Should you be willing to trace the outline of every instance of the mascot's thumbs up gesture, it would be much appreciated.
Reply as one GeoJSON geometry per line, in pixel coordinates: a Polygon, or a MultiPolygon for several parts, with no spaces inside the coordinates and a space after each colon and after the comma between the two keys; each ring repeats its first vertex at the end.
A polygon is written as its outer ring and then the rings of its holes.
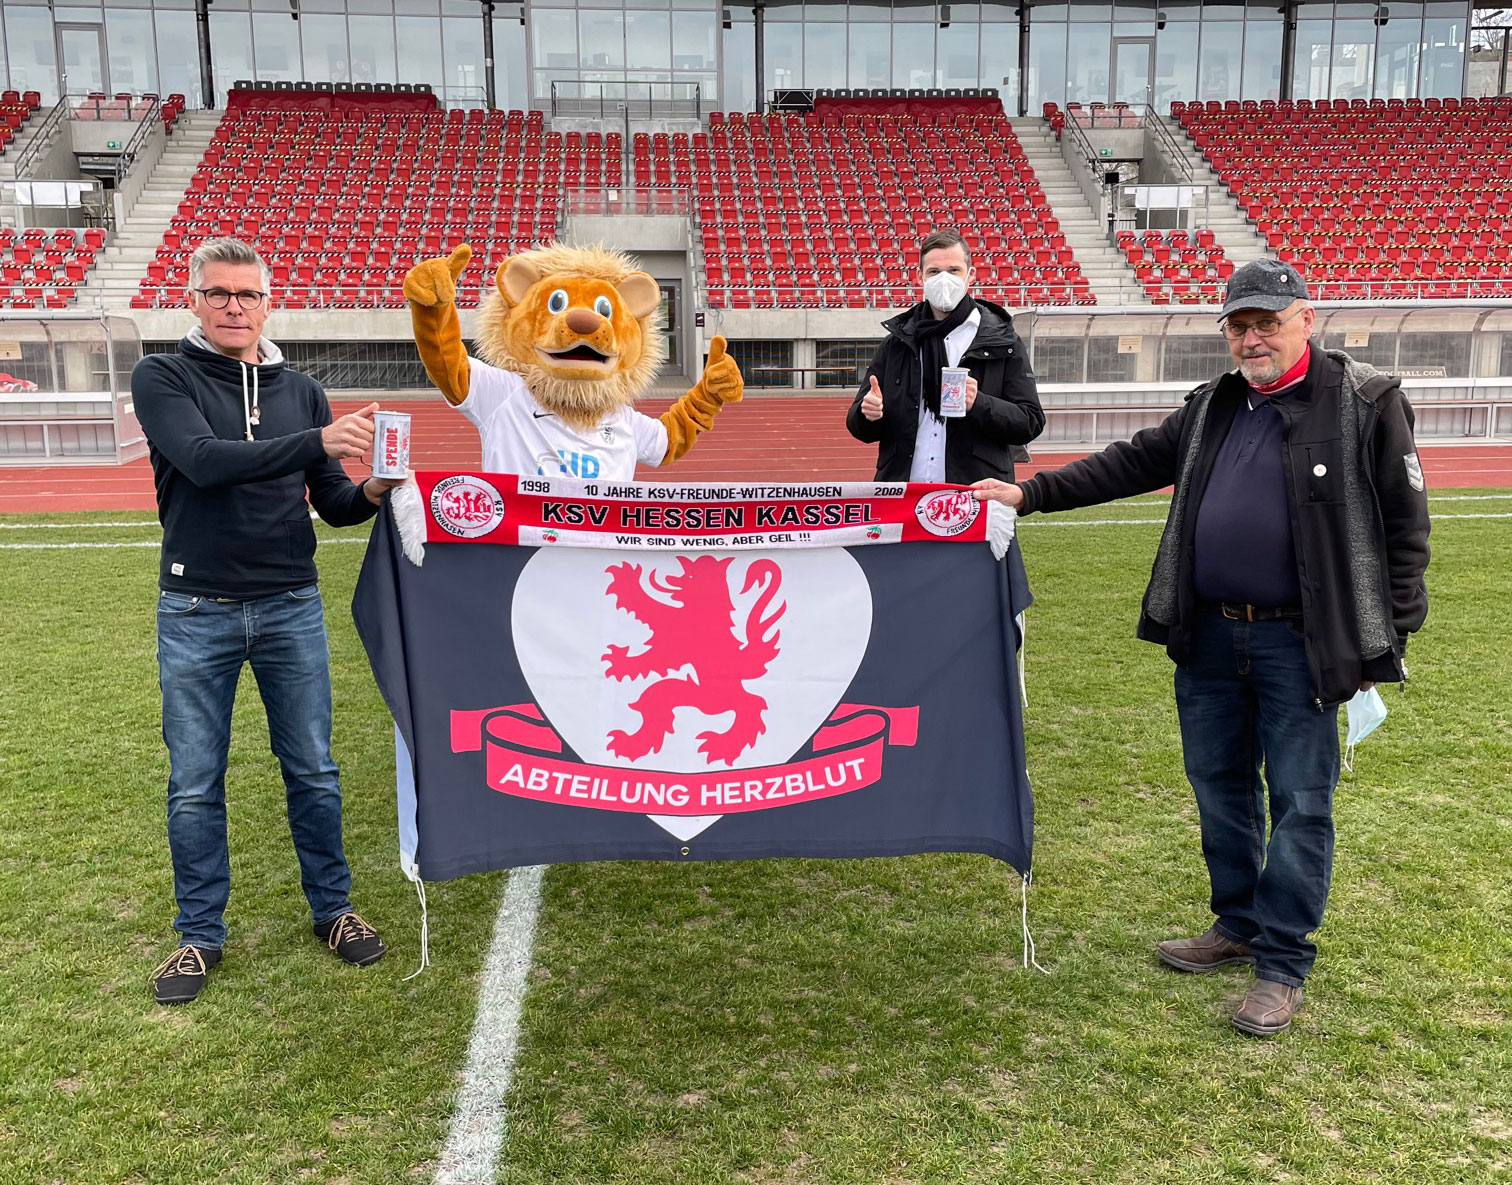
{"type": "Polygon", "coordinates": [[[470,247],[462,244],[448,257],[422,261],[406,275],[404,290],[411,309],[415,340],[428,374],[447,400],[479,428],[486,471],[630,481],[637,461],[658,466],[680,458],[712,423],[722,404],[741,399],[744,382],[722,336],[713,338],[706,367],[697,384],[657,420],[633,411],[632,403],[650,387],[666,352],[659,321],[660,295],[656,281],[619,252],[553,244],[511,257],[497,269],[493,290],[481,307],[476,342],[483,361],[469,356],[463,347],[455,301],[457,281],[471,257],[470,247]]]}

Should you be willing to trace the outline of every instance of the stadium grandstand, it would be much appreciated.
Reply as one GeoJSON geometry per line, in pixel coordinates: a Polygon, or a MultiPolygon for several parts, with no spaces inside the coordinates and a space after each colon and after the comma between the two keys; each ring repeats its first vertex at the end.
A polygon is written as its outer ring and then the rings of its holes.
{"type": "MultiPolygon", "coordinates": [[[[0,305],[7,317],[110,316],[131,327],[147,351],[169,349],[186,326],[182,306],[188,251],[206,237],[233,233],[257,244],[272,266],[278,337],[291,361],[337,390],[418,391],[429,386],[411,345],[401,283],[412,263],[469,241],[476,257],[463,286],[464,326],[499,262],[541,240],[602,241],[633,251],[661,284],[670,336],[669,388],[695,373],[710,336],[723,332],[754,388],[850,391],[880,335],[879,320],[917,300],[915,244],[934,225],[960,226],[972,244],[977,292],[1014,309],[1043,384],[1052,439],[1089,446],[1149,424],[1227,357],[1210,311],[1232,269],[1265,254],[1296,263],[1320,299],[1322,338],[1405,375],[1422,407],[1424,441],[1504,437],[1512,356],[1512,11],[1460,4],[936,4],[826,5],[698,0],[480,4],[467,0],[253,0],[248,4],[73,6],[66,12],[5,0],[0,105],[0,305]]],[[[26,382],[58,383],[28,347],[6,365],[26,382]]],[[[66,381],[99,385],[87,366],[66,381]]]]}

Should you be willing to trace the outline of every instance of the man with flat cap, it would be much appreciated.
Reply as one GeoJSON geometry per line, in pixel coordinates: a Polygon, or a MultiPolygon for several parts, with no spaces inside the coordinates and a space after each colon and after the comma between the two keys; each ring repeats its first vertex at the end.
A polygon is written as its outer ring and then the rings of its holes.
{"type": "Polygon", "coordinates": [[[1406,680],[1405,641],[1425,621],[1429,523],[1423,475],[1413,437],[1414,414],[1397,380],[1347,356],[1309,343],[1315,317],[1302,276],[1288,264],[1260,258],[1232,274],[1219,321],[1237,368],[1199,387],[1164,422],[1056,471],[1042,472],[1019,486],[991,480],[977,483],[978,497],[998,500],[1025,513],[1073,509],[1173,486],[1169,512],[1142,605],[1138,636],[1164,645],[1176,664],[1175,689],[1187,776],[1195,793],[1215,921],[1201,936],[1157,943],[1158,959],[1180,972],[1205,973],[1230,964],[1253,965],[1254,979],[1231,1022],[1243,1032],[1266,1037],[1289,1027],[1317,952],[1309,936],[1321,924],[1334,853],[1333,795],[1340,768],[1337,706],[1375,683],[1406,680]]]}

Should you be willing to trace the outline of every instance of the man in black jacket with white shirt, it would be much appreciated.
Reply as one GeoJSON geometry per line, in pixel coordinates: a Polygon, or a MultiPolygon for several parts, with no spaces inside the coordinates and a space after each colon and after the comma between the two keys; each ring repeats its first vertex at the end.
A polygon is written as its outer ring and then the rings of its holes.
{"type": "Polygon", "coordinates": [[[314,560],[316,542],[308,502],[332,526],[356,525],[374,516],[384,491],[397,481],[349,481],[339,461],[371,450],[375,404],[334,421],[320,384],[285,366],[280,350],[260,332],[269,312],[268,267],[250,245],[228,237],[205,242],[191,256],[189,302],[200,323],[172,353],[147,356],[132,371],[132,393],[137,415],[149,442],[163,536],[157,619],[164,738],[171,759],[167,801],[180,945],[152,974],[155,1000],[166,1005],[193,1001],[222,955],[230,880],[224,784],[236,687],[243,664],[250,662],[268,718],[271,746],[282,767],[290,825],[315,934],[348,964],[370,965],[385,953],[379,934],[353,911],[348,896],[351,877],[342,846],[340,780],[330,750],[332,704],[325,628],[314,560]]]}
{"type": "Polygon", "coordinates": [[[1176,664],[1175,688],[1186,770],[1197,800],[1215,923],[1200,937],[1159,942],[1157,956],[1173,969],[1201,974],[1229,964],[1253,964],[1256,977],[1232,1023],[1243,1032],[1268,1036],[1289,1027],[1317,952],[1309,936],[1321,923],[1334,859],[1333,794],[1340,772],[1337,705],[1378,682],[1404,681],[1407,637],[1425,621],[1429,523],[1423,474],[1414,442],[1412,410],[1396,379],[1310,342],[1314,316],[1304,279],[1288,264],[1260,258],[1232,274],[1220,320],[1237,368],[1192,391],[1183,407],[1155,427],[1020,486],[985,480],[977,492],[1028,513],[1072,509],[1172,486],[1174,493],[1139,620],[1139,637],[1163,644],[1176,664]]]}
{"type": "Polygon", "coordinates": [[[967,245],[958,230],[944,229],[933,232],[920,243],[922,302],[884,324],[888,336],[878,348],[847,415],[847,428],[856,439],[879,446],[875,480],[966,483],[985,478],[1014,479],[1014,448],[1022,449],[1040,434],[1045,424],[1027,354],[1007,310],[968,293],[973,278],[967,245]],[[949,366],[968,369],[965,417],[945,418],[940,415],[941,368],[949,366]]]}

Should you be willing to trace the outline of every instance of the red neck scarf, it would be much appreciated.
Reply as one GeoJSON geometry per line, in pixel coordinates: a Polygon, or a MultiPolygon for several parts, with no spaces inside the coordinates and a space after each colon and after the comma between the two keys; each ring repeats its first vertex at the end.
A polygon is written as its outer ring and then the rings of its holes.
{"type": "Polygon", "coordinates": [[[1301,382],[1305,378],[1310,362],[1311,350],[1310,343],[1300,359],[1286,372],[1273,382],[1264,385],[1250,384],[1253,391],[1267,398],[1290,388],[1301,382]]]}

